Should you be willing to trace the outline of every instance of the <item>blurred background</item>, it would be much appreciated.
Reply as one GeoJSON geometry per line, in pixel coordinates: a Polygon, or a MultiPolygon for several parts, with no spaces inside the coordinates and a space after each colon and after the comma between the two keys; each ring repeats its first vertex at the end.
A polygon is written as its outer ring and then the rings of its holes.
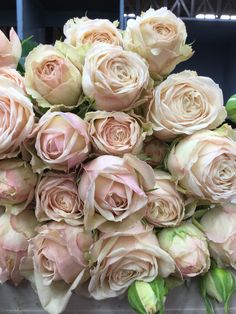
{"type": "Polygon", "coordinates": [[[91,18],[106,18],[112,21],[119,20],[121,28],[125,28],[127,20],[135,17],[150,7],[157,9],[163,6],[167,7],[184,20],[186,24],[188,35],[187,43],[193,43],[194,55],[190,60],[179,65],[174,72],[178,72],[185,69],[196,70],[199,75],[204,75],[209,76],[219,83],[224,92],[225,102],[232,94],[236,93],[236,0],[135,0],[45,0],[9,0],[0,2],[0,27],[7,34],[12,25],[16,30],[22,40],[33,34],[35,42],[52,43],[57,39],[63,38],[63,25],[69,18],[87,16],[91,18]]]}

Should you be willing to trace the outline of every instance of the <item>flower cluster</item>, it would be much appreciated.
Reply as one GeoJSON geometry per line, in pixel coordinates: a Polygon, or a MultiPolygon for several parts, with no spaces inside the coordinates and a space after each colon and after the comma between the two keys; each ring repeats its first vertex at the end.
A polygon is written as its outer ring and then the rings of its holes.
{"type": "Polygon", "coordinates": [[[214,276],[209,273],[212,259],[221,267],[231,266],[236,269],[236,152],[235,131],[228,125],[223,123],[227,115],[220,87],[211,78],[200,76],[192,70],[170,75],[177,64],[191,57],[193,53],[191,46],[186,44],[187,33],[184,23],[166,8],[156,10],[150,9],[134,20],[129,20],[125,32],[118,29],[118,23],[102,19],[76,18],[69,20],[64,27],[65,40],[51,45],[40,44],[29,53],[25,61],[25,74],[16,70],[21,54],[21,44],[15,32],[11,29],[9,41],[1,31],[0,61],[0,283],[10,280],[17,285],[25,278],[33,284],[43,307],[49,314],[59,314],[64,310],[73,291],[99,300],[123,295],[130,286],[129,299],[131,306],[141,313],[153,313],[158,310],[163,311],[164,301],[168,290],[165,284],[165,278],[170,277],[182,281],[199,275],[214,276]],[[147,303],[149,294],[152,298],[152,304],[147,303]]]}

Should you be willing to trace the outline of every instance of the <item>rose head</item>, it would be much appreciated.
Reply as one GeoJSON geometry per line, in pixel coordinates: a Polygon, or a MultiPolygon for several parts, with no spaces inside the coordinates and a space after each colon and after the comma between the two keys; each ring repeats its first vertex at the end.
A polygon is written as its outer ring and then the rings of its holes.
{"type": "Polygon", "coordinates": [[[147,120],[152,122],[155,136],[160,139],[165,141],[169,141],[181,135],[189,135],[201,129],[214,129],[224,122],[227,115],[224,106],[222,90],[219,87],[213,80],[207,77],[198,76],[194,71],[184,71],[180,73],[171,75],[155,89],[154,96],[154,100],[151,102],[146,115],[147,120]]]}
{"type": "Polygon", "coordinates": [[[83,204],[78,195],[78,190],[76,182],[76,178],[75,174],[60,174],[49,172],[41,177],[35,191],[36,203],[36,215],[37,219],[41,222],[49,220],[53,220],[58,222],[63,221],[69,224],[74,225],[79,225],[83,224],[83,204]]]}
{"type": "Polygon", "coordinates": [[[117,28],[118,21],[113,23],[106,19],[90,19],[86,17],[81,18],[76,18],[68,20],[64,26],[64,29],[63,29],[65,37],[66,37],[65,42],[73,46],[78,47],[82,45],[90,44],[105,43],[115,45],[122,45],[122,37],[121,33],[117,28]]]}
{"type": "Polygon", "coordinates": [[[135,19],[128,20],[127,24],[127,28],[124,35],[124,44],[125,48],[136,52],[146,59],[149,64],[151,74],[155,79],[159,79],[173,71],[177,64],[190,58],[193,53],[191,47],[185,44],[187,35],[185,25],[181,19],[176,17],[173,13],[166,8],[162,8],[158,10],[150,9],[135,19]]]}
{"type": "Polygon", "coordinates": [[[143,59],[138,54],[128,51],[123,50],[122,47],[105,44],[97,44],[89,50],[85,58],[85,64],[83,69],[82,84],[85,95],[95,100],[95,105],[97,109],[109,111],[122,111],[131,109],[147,102],[150,97],[150,80],[147,66],[143,59]]]}
{"type": "Polygon", "coordinates": [[[21,56],[22,50],[21,43],[19,38],[13,28],[11,28],[9,36],[9,41],[2,31],[0,31],[0,67],[7,67],[16,68],[19,60],[21,56]]]}
{"type": "Polygon", "coordinates": [[[15,159],[8,159],[0,161],[0,205],[5,206],[7,211],[13,214],[17,214],[25,209],[29,204],[32,200],[34,196],[34,191],[37,181],[37,176],[32,170],[29,164],[22,160],[14,158],[15,159]]]}
{"type": "Polygon", "coordinates": [[[50,45],[39,45],[30,52],[26,59],[25,66],[25,78],[27,90],[32,97],[36,99],[39,105],[39,106],[48,108],[53,106],[62,105],[65,110],[70,109],[77,104],[82,93],[81,82],[81,75],[80,70],[73,65],[66,57],[54,47],[50,45]]]}
{"type": "Polygon", "coordinates": [[[158,241],[151,228],[143,225],[139,222],[131,228],[121,232],[116,232],[106,234],[102,234],[98,241],[91,247],[91,254],[93,259],[97,261],[96,265],[91,271],[91,279],[89,285],[89,292],[95,299],[99,300],[111,297],[115,297],[124,293],[131,284],[136,280],[141,280],[146,282],[150,282],[155,279],[158,275],[165,277],[169,276],[174,270],[174,262],[170,256],[160,248],[158,241]]]}
{"type": "Polygon", "coordinates": [[[17,70],[7,67],[0,67],[0,78],[4,78],[10,80],[10,82],[14,83],[15,84],[22,89],[24,93],[26,93],[25,86],[25,82],[24,78],[17,70]]]}
{"type": "Polygon", "coordinates": [[[147,197],[144,191],[154,187],[155,182],[154,175],[152,168],[144,162],[131,155],[126,154],[123,158],[107,155],[101,156],[84,165],[84,170],[79,185],[79,194],[81,199],[84,203],[84,219],[85,227],[89,230],[97,228],[104,230],[109,230],[113,232],[121,228],[123,230],[142,218],[145,214],[145,207],[147,203],[147,197]]]}
{"type": "Polygon", "coordinates": [[[168,168],[174,178],[187,193],[202,199],[206,199],[214,203],[235,202],[236,200],[236,143],[231,137],[233,133],[232,129],[229,126],[225,125],[214,131],[204,130],[206,131],[200,131],[179,141],[176,146],[173,147],[168,158],[168,168]]]}
{"type": "Polygon", "coordinates": [[[161,248],[167,252],[174,259],[176,266],[176,275],[183,278],[194,277],[202,273],[207,272],[210,266],[210,257],[208,249],[206,237],[204,235],[200,230],[193,225],[189,223],[182,223],[179,227],[164,229],[158,234],[158,238],[161,248]]]}

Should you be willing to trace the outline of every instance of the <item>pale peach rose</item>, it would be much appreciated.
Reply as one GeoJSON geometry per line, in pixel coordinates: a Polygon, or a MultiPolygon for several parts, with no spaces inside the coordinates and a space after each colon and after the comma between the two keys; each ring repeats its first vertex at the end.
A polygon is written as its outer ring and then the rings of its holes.
{"type": "Polygon", "coordinates": [[[209,255],[207,240],[204,234],[196,227],[190,223],[182,223],[179,227],[171,228],[165,228],[158,234],[158,238],[161,248],[167,252],[174,260],[176,265],[176,270],[175,275],[184,278],[189,278],[194,277],[207,272],[210,266],[210,253],[209,255]]]}
{"type": "Polygon", "coordinates": [[[236,158],[236,142],[230,137],[233,136],[233,130],[227,125],[223,125],[222,127],[213,131],[205,130],[196,132],[195,134],[186,137],[173,146],[168,158],[167,166],[173,177],[179,184],[186,193],[199,198],[208,200],[214,203],[227,203],[229,202],[236,203],[236,158]]]}
{"type": "Polygon", "coordinates": [[[160,139],[165,141],[169,141],[181,135],[189,135],[194,133],[199,130],[206,129],[214,129],[223,123],[227,115],[224,104],[222,91],[216,83],[208,77],[198,76],[196,72],[190,71],[184,71],[180,73],[171,75],[155,89],[154,96],[154,100],[151,102],[146,115],[147,120],[152,122],[155,136],[160,139]]]}
{"type": "Polygon", "coordinates": [[[21,270],[25,277],[31,281],[35,287],[44,310],[50,313],[62,313],[68,303],[74,289],[89,278],[89,262],[88,255],[90,247],[94,241],[92,233],[84,231],[82,227],[74,227],[64,223],[52,222],[37,229],[38,234],[30,240],[29,249],[29,257],[22,260],[21,270]]]}
{"type": "Polygon", "coordinates": [[[7,67],[0,67],[0,78],[2,78],[2,77],[7,79],[14,83],[19,87],[26,93],[24,78],[19,72],[14,69],[7,67]]]}
{"type": "Polygon", "coordinates": [[[46,114],[41,117],[37,125],[31,135],[27,139],[24,144],[24,149],[30,153],[30,156],[24,156],[24,158],[31,160],[31,164],[34,170],[39,173],[45,169],[49,169],[60,170],[66,172],[79,167],[82,162],[88,157],[90,150],[90,140],[87,131],[87,123],[73,113],[53,112],[48,111],[46,114]]]}
{"type": "Polygon", "coordinates": [[[145,216],[145,207],[147,203],[147,197],[145,191],[153,188],[155,184],[155,180],[153,170],[149,165],[132,155],[127,154],[122,158],[109,155],[101,156],[84,165],[84,170],[79,185],[79,194],[81,199],[84,203],[84,219],[85,227],[89,230],[97,228],[107,231],[115,232],[117,230],[124,230],[145,216]]]}
{"type": "Polygon", "coordinates": [[[143,144],[143,149],[141,155],[149,165],[155,167],[162,164],[164,161],[164,159],[169,149],[167,144],[154,137],[149,137],[147,138],[146,138],[143,144]]]}
{"type": "Polygon", "coordinates": [[[21,57],[22,49],[20,40],[13,28],[11,28],[9,36],[9,41],[8,39],[1,30],[0,33],[0,67],[7,67],[16,68],[20,58],[21,57]]]}
{"type": "Polygon", "coordinates": [[[167,172],[156,170],[155,173],[156,184],[154,190],[147,193],[148,198],[148,202],[145,217],[147,221],[156,227],[170,227],[179,225],[185,216],[185,202],[184,195],[177,191],[175,183],[171,181],[171,176],[167,172]]]}
{"type": "Polygon", "coordinates": [[[29,204],[32,200],[34,196],[34,191],[37,181],[37,176],[32,170],[29,164],[24,161],[20,159],[15,158],[13,159],[0,160],[0,205],[4,206],[8,212],[13,214],[17,214],[25,209],[29,204]]]}
{"type": "Polygon", "coordinates": [[[84,94],[94,100],[97,109],[109,111],[121,111],[130,109],[138,106],[146,102],[150,98],[149,91],[151,87],[150,79],[147,66],[143,59],[138,54],[128,51],[124,51],[121,47],[105,44],[98,44],[90,49],[85,58],[85,63],[83,71],[82,82],[84,94]]]}
{"type": "Polygon", "coordinates": [[[76,106],[82,93],[81,80],[81,71],[67,58],[58,50],[54,47],[50,45],[39,45],[30,52],[25,61],[25,81],[28,93],[37,100],[39,106],[47,108],[50,107],[56,108],[59,106],[66,110],[70,109],[74,106],[76,106]]]}
{"type": "Polygon", "coordinates": [[[16,85],[5,78],[0,78],[0,144],[0,159],[10,158],[15,157],[19,154],[21,144],[30,133],[32,131],[34,124],[34,117],[33,106],[31,102],[16,85]]]}
{"type": "Polygon", "coordinates": [[[136,52],[146,59],[149,64],[151,75],[156,79],[161,79],[172,71],[173,71],[177,64],[190,58],[193,54],[191,46],[185,44],[187,35],[185,24],[181,19],[176,17],[173,13],[166,8],[162,8],[158,10],[150,9],[139,16],[135,19],[128,20],[126,30],[124,34],[124,44],[125,48],[136,52]]]}
{"type": "Polygon", "coordinates": [[[42,176],[39,181],[35,191],[36,205],[35,213],[37,218],[40,222],[51,220],[58,221],[56,222],[64,221],[69,224],[74,225],[79,225],[83,224],[83,204],[78,195],[78,188],[76,182],[76,178],[75,174],[61,174],[50,172],[48,172],[42,176]]]}
{"type": "Polygon", "coordinates": [[[118,45],[122,45],[122,36],[120,30],[117,29],[118,23],[117,21],[112,23],[112,22],[106,19],[90,19],[87,17],[80,18],[74,18],[67,21],[63,29],[65,37],[66,37],[65,42],[73,46],[78,47],[82,45],[93,44],[101,43],[101,42],[109,44],[118,45]]]}
{"type": "Polygon", "coordinates": [[[166,277],[173,273],[175,268],[174,261],[165,251],[160,248],[157,238],[150,227],[143,225],[139,222],[131,228],[121,232],[115,232],[101,235],[98,241],[92,246],[90,254],[97,263],[95,267],[91,271],[91,278],[88,289],[92,297],[98,300],[119,296],[124,293],[131,284],[136,280],[141,280],[147,282],[149,282],[156,278],[156,276],[166,277]]]}
{"type": "Polygon", "coordinates": [[[210,252],[212,257],[216,260],[219,265],[224,267],[231,266],[236,269],[236,205],[234,205],[234,209],[229,208],[233,206],[228,205],[223,208],[221,206],[217,206],[209,210],[201,219],[200,223],[208,239],[210,252]]]}
{"type": "Polygon", "coordinates": [[[20,267],[23,257],[27,256],[28,246],[28,239],[34,235],[34,229],[37,224],[37,222],[32,211],[27,210],[17,216],[13,216],[7,213],[2,214],[0,217],[0,284],[10,280],[17,286],[24,278],[20,272],[20,267]]]}
{"type": "Polygon", "coordinates": [[[149,130],[145,130],[141,120],[137,115],[137,117],[121,112],[113,112],[98,111],[87,113],[85,119],[89,123],[88,132],[91,138],[92,142],[95,152],[102,154],[122,155],[128,153],[136,154],[140,152],[142,148],[143,141],[148,131],[149,130]]]}

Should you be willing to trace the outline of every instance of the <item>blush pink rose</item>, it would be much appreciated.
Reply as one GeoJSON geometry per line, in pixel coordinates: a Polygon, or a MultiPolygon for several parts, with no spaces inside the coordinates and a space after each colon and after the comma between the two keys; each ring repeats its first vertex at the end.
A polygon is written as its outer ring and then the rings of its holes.
{"type": "Polygon", "coordinates": [[[0,67],[6,67],[16,68],[22,52],[21,42],[20,42],[19,38],[13,28],[11,28],[9,36],[9,41],[8,39],[1,30],[0,33],[0,67]]]}
{"type": "Polygon", "coordinates": [[[19,87],[26,93],[24,77],[17,71],[14,69],[7,67],[0,67],[0,78],[2,77],[7,79],[11,81],[11,82],[15,84],[19,87]]]}

